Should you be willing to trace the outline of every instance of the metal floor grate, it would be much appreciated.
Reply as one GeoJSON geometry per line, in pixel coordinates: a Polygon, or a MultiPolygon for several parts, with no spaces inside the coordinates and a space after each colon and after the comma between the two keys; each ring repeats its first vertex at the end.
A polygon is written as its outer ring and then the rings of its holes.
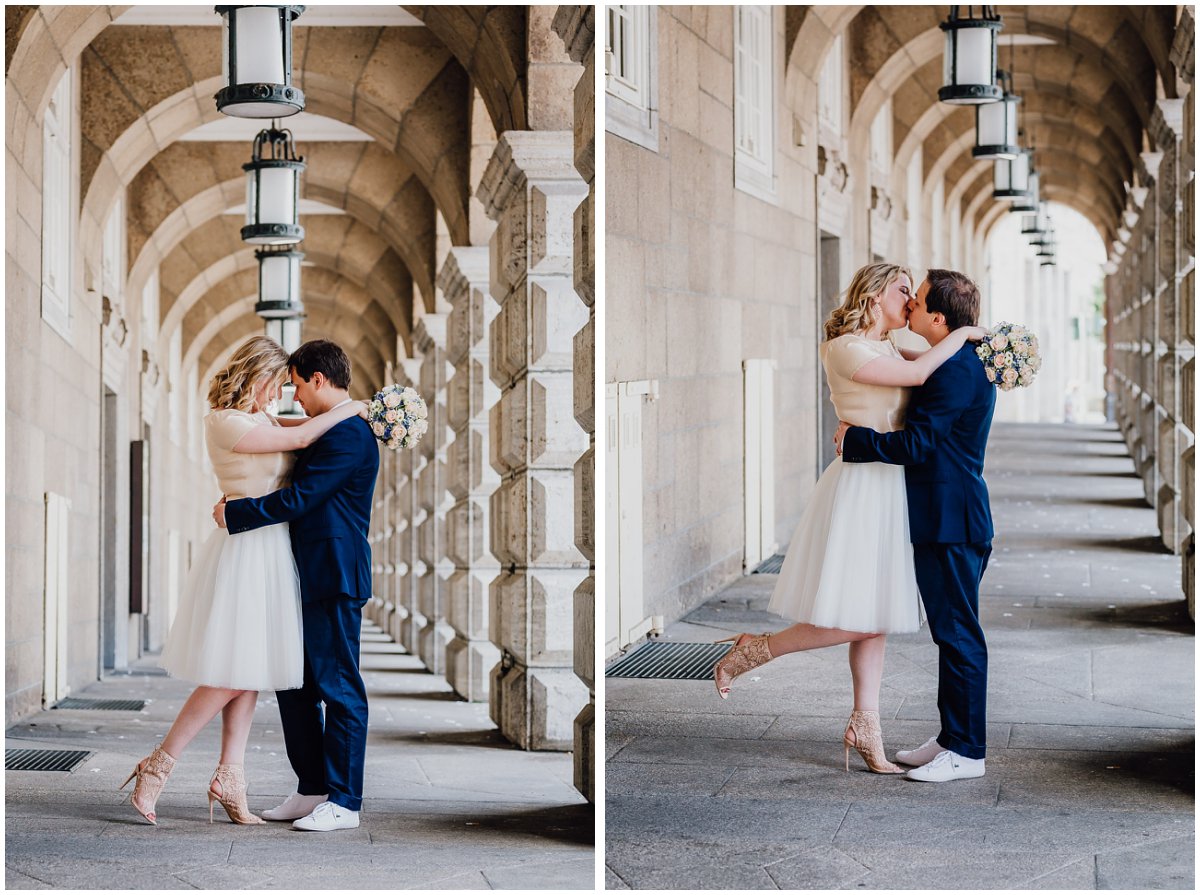
{"type": "Polygon", "coordinates": [[[96,699],[69,697],[62,700],[52,708],[57,709],[92,710],[125,711],[141,711],[145,705],[145,701],[138,699],[96,699]]]}
{"type": "Polygon", "coordinates": [[[20,749],[6,749],[5,759],[5,771],[55,771],[70,772],[92,754],[88,751],[67,750],[20,749]]]}
{"type": "Polygon", "coordinates": [[[778,574],[781,570],[782,565],[785,558],[784,554],[780,553],[772,556],[762,562],[753,570],[752,574],[778,574]]]}
{"type": "Polygon", "coordinates": [[[714,664],[732,648],[730,643],[711,644],[707,643],[648,642],[634,650],[606,671],[605,678],[628,678],[690,680],[711,680],[714,664]]]}

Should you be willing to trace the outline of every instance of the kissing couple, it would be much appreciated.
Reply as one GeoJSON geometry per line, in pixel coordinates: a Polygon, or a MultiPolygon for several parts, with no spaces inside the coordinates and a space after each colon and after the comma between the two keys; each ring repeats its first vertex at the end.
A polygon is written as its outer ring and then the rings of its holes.
{"type": "Polygon", "coordinates": [[[783,654],[848,643],[854,707],[843,737],[847,771],[850,748],[857,750],[873,773],[905,774],[885,753],[878,710],[887,633],[918,631],[923,611],[939,653],[938,688],[939,732],[920,746],[895,754],[909,779],[935,783],[984,776],[987,650],[978,610],[979,585],[990,557],[993,529],[983,464],[996,396],[973,344],[986,336],[978,324],[980,297],[976,284],[959,272],[931,268],[914,294],[912,273],[897,264],[875,263],[856,271],[842,304],[825,323],[820,353],[840,425],[834,437],[839,452],[821,476],[789,546],[768,609],[797,623],[782,631],[758,636],[741,633],[714,671],[718,694],[727,699],[734,678],[783,654]],[[907,326],[932,346],[923,352],[897,348],[889,334],[907,326]]]}
{"type": "Polygon", "coordinates": [[[171,675],[197,683],[163,740],[138,764],[123,785],[136,778],[131,804],[148,822],[157,823],[156,802],[182,751],[218,712],[222,723],[221,757],[208,787],[210,822],[216,801],[238,825],[290,820],[296,830],[324,832],[359,827],[368,715],[366,692],[358,666],[362,608],[371,595],[371,554],[367,537],[379,459],[378,443],[365,420],[367,405],[348,396],[352,370],[345,352],[331,341],[308,341],[290,355],[270,338],[256,336],[243,343],[211,381],[204,424],[206,449],[223,496],[212,511],[217,527],[198,552],[159,662],[171,675]],[[287,754],[298,780],[296,790],[283,803],[256,816],[246,804],[245,751],[259,690],[276,690],[287,754]],[[289,376],[308,419],[278,418],[267,412],[289,376]]]}

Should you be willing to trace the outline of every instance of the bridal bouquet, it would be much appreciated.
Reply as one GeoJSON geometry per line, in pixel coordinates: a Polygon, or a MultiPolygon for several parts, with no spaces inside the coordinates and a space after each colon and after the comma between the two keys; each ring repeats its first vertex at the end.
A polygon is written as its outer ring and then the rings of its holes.
{"type": "Polygon", "coordinates": [[[394,384],[385,387],[376,394],[368,406],[367,421],[378,440],[386,447],[392,449],[413,447],[428,428],[428,412],[426,404],[415,389],[394,384]]]}
{"type": "Polygon", "coordinates": [[[986,337],[975,350],[984,364],[987,378],[1001,389],[1007,391],[1019,386],[1027,386],[1031,384],[1041,365],[1037,336],[1023,326],[1006,322],[1001,322],[988,330],[986,337]]]}

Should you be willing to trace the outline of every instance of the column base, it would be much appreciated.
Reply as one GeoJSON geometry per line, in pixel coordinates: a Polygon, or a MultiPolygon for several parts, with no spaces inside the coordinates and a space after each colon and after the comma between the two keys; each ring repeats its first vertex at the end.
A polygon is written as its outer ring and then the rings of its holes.
{"type": "Polygon", "coordinates": [[[446,646],[446,678],[459,696],[471,702],[488,702],[490,673],[500,660],[500,651],[489,641],[471,641],[457,636],[446,646]]]}
{"type": "Polygon", "coordinates": [[[454,631],[449,625],[443,622],[430,623],[427,618],[426,624],[418,633],[418,655],[429,671],[435,674],[444,674],[446,669],[446,650],[447,646],[454,636],[454,631]]]}
{"type": "Polygon", "coordinates": [[[502,661],[491,673],[490,712],[502,735],[522,749],[541,751],[571,751],[574,747],[574,718],[577,706],[588,699],[587,689],[569,668],[527,668],[514,663],[505,669],[502,661]]]}
{"type": "Polygon", "coordinates": [[[574,728],[574,787],[592,803],[595,803],[595,770],[596,766],[595,745],[595,703],[590,703],[575,717],[574,728]]]}

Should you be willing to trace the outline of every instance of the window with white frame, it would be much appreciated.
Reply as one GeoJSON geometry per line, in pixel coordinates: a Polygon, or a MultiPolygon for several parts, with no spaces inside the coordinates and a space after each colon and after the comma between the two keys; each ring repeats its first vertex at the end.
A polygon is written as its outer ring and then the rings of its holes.
{"type": "Polygon", "coordinates": [[[821,128],[840,138],[842,131],[844,79],[843,50],[843,40],[840,34],[834,40],[824,61],[819,78],[818,93],[818,117],[821,128]]]}
{"type": "Polygon", "coordinates": [[[73,232],[71,160],[72,100],[72,71],[68,70],[62,77],[52,96],[45,113],[43,128],[42,231],[41,236],[42,254],[41,314],[44,319],[57,333],[70,340],[70,302],[73,232]]]}
{"type": "Polygon", "coordinates": [[[122,296],[125,273],[125,225],[123,196],[118,196],[116,203],[106,220],[103,236],[102,261],[102,294],[118,303],[122,296]]]}
{"type": "Polygon", "coordinates": [[[605,80],[606,84],[606,131],[654,151],[658,146],[657,72],[657,8],[653,6],[625,5],[606,6],[605,80]]]}
{"type": "Polygon", "coordinates": [[[774,36],[772,6],[734,6],[734,123],[735,187],[772,202],[776,200],[774,169],[775,138],[774,117],[774,36]]]}
{"type": "Polygon", "coordinates": [[[921,246],[922,216],[923,154],[919,146],[911,159],[906,175],[906,230],[907,258],[910,268],[923,268],[928,266],[921,246]]]}
{"type": "Polygon", "coordinates": [[[892,102],[890,96],[884,103],[878,112],[872,124],[870,135],[870,154],[872,170],[884,175],[890,172],[893,151],[892,124],[892,102]]]}
{"type": "Polygon", "coordinates": [[[150,274],[142,291],[141,314],[142,348],[150,348],[156,342],[160,323],[159,318],[159,297],[160,287],[159,270],[156,266],[150,274]]]}

